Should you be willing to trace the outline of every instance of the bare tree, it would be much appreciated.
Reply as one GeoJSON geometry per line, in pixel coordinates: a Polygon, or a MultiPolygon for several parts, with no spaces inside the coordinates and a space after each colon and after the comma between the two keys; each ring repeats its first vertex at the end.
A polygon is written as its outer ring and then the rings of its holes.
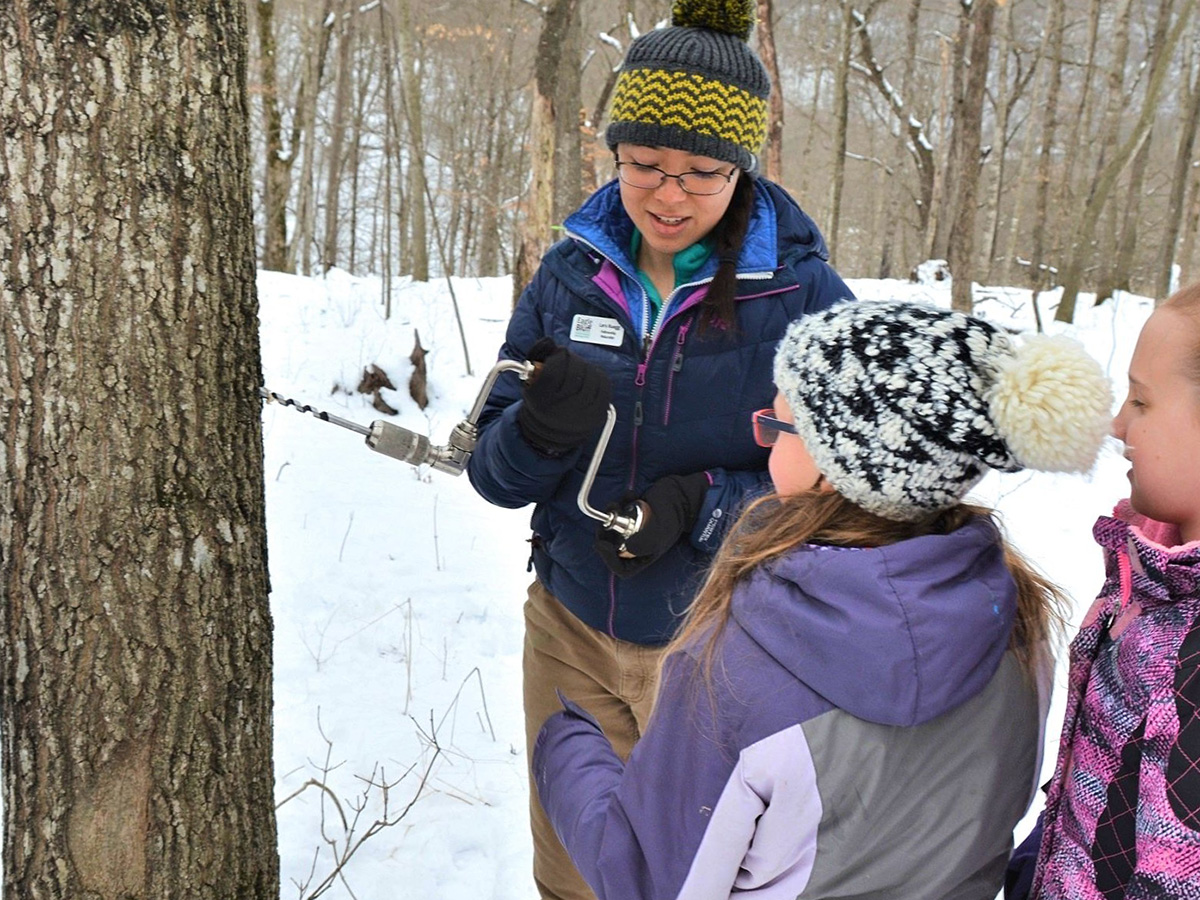
{"type": "MultiPolygon", "coordinates": [[[[854,68],[865,76],[878,91],[894,115],[897,123],[896,132],[914,163],[917,172],[918,184],[913,201],[917,207],[919,232],[924,235],[930,227],[936,165],[933,147],[924,123],[888,79],[883,65],[876,54],[868,20],[858,13],[858,26],[855,32],[859,40],[859,56],[854,68]]],[[[920,0],[913,0],[910,10],[910,34],[915,37],[915,27],[920,11],[920,0]]]]}
{"type": "Polygon", "coordinates": [[[781,182],[783,178],[783,149],[784,107],[774,33],[774,0],[757,0],[758,35],[759,51],[771,84],[768,107],[768,124],[765,171],[766,177],[775,182],[781,182]]]}
{"type": "MultiPolygon", "coordinates": [[[[998,9],[980,112],[967,97],[973,16],[961,0],[861,0],[856,4],[790,4],[761,0],[757,43],[766,64],[775,66],[765,169],[816,211],[846,274],[891,274],[935,253],[948,256],[967,181],[976,176],[975,263],[992,263],[987,278],[1025,282],[1031,262],[1046,288],[1078,249],[1078,225],[1091,214],[1098,217],[1079,275],[1094,290],[1121,242],[1129,286],[1152,289],[1164,268],[1161,236],[1176,228],[1181,252],[1187,243],[1187,206],[1174,203],[1178,153],[1188,120],[1165,87],[1146,103],[1158,4],[1095,0],[1006,0],[998,9]],[[1155,141],[1138,154],[1138,142],[1097,210],[1094,198],[1099,177],[1145,111],[1155,119],[1155,141]],[[960,146],[977,111],[983,169],[960,146]],[[1144,166],[1136,204],[1125,203],[1136,167],[1144,166]]],[[[254,125],[264,266],[307,268],[335,244],[342,259],[418,275],[430,267],[493,275],[516,266],[518,291],[553,236],[553,227],[611,172],[602,138],[607,104],[629,41],[668,10],[667,0],[467,0],[451,5],[388,0],[355,8],[387,24],[355,31],[356,51],[348,58],[355,110],[341,150],[335,146],[338,78],[333,77],[332,0],[272,0],[256,5],[263,109],[254,125]],[[286,241],[289,255],[279,264],[277,248],[286,241]],[[372,224],[357,234],[356,217],[372,224]],[[330,195],[331,175],[342,190],[330,195]]],[[[1168,78],[1184,82],[1182,60],[1173,58],[1168,78]]]]}
{"type": "Polygon", "coordinates": [[[1176,247],[1182,227],[1185,196],[1188,188],[1188,172],[1193,166],[1193,154],[1197,130],[1200,125],[1200,72],[1196,68],[1198,48],[1200,41],[1200,18],[1193,22],[1192,38],[1183,70],[1186,90],[1180,106],[1179,136],[1168,194],[1168,205],[1161,245],[1155,296],[1164,299],[1171,290],[1172,272],[1176,259],[1176,247]]]}
{"type": "Polygon", "coordinates": [[[254,9],[258,38],[258,64],[260,74],[264,140],[263,233],[262,266],[267,269],[282,270],[287,267],[287,201],[289,192],[291,157],[284,155],[282,118],[278,88],[277,47],[274,22],[275,0],[261,0],[256,4],[249,4],[254,9]]]}
{"type": "Polygon", "coordinates": [[[399,46],[397,54],[402,68],[401,85],[408,139],[408,215],[410,223],[409,239],[406,253],[414,281],[429,281],[429,242],[425,200],[428,189],[420,56],[419,45],[411,0],[398,0],[398,26],[395,31],[399,46]]]}
{"type": "Polygon", "coordinates": [[[830,191],[828,232],[830,244],[830,263],[836,266],[836,255],[840,225],[841,204],[845,175],[849,110],[848,92],[853,40],[856,18],[850,0],[841,0],[839,12],[838,52],[835,65],[834,80],[835,89],[834,106],[833,174],[830,180],[830,191]]]}
{"type": "Polygon", "coordinates": [[[1033,308],[1038,311],[1037,292],[1046,287],[1046,237],[1050,212],[1051,171],[1052,161],[1057,146],[1056,137],[1059,120],[1058,110],[1062,85],[1065,0],[1051,0],[1046,22],[1044,45],[1049,45],[1049,64],[1046,71],[1046,92],[1042,103],[1041,136],[1036,175],[1036,198],[1031,246],[1030,282],[1035,289],[1033,308]]]}
{"type": "Polygon", "coordinates": [[[342,187],[343,161],[350,116],[350,95],[354,74],[352,69],[356,16],[354,11],[356,4],[353,0],[341,0],[338,18],[341,25],[338,38],[335,103],[329,129],[330,133],[325,202],[325,225],[321,258],[321,271],[325,272],[338,264],[338,247],[340,198],[342,187]]]}
{"type": "MultiPolygon", "coordinates": [[[[1150,68],[1140,114],[1128,138],[1118,147],[1098,172],[1076,229],[1068,262],[1063,272],[1063,294],[1055,318],[1060,321],[1073,321],[1085,257],[1089,254],[1101,213],[1122,172],[1147,138],[1156,116],[1158,99],[1170,67],[1170,60],[1182,32],[1194,12],[1195,0],[1184,0],[1180,15],[1160,45],[1150,47],[1150,68]]],[[[1161,0],[1160,16],[1170,16],[1173,0],[1161,0]]]]}
{"type": "Polygon", "coordinates": [[[267,595],[255,264],[247,135],[247,30],[245,5],[178,0],[170,6],[118,0],[51,6],[29,0],[11,0],[0,8],[0,117],[6,124],[0,171],[0,422],[0,618],[3,638],[4,882],[7,895],[22,898],[279,898],[272,767],[271,623],[267,595]]]}
{"type": "Polygon", "coordinates": [[[288,162],[290,166],[298,147],[302,147],[301,170],[296,208],[296,224],[287,251],[285,270],[291,272],[299,270],[306,275],[311,273],[310,252],[315,232],[315,178],[317,155],[317,138],[316,123],[319,99],[333,24],[336,20],[333,15],[333,0],[321,0],[321,15],[310,27],[310,46],[303,58],[303,68],[296,103],[288,162]]]}
{"type": "Polygon", "coordinates": [[[969,312],[973,309],[972,284],[976,266],[977,200],[980,172],[983,162],[981,157],[983,102],[988,73],[992,34],[997,0],[963,0],[963,14],[971,22],[968,61],[968,72],[962,93],[956,99],[954,139],[957,144],[960,173],[952,214],[953,232],[949,242],[947,258],[953,276],[952,305],[954,309],[969,312]]]}
{"type": "MultiPolygon", "coordinates": [[[[557,171],[569,157],[569,151],[563,147],[563,132],[575,131],[575,137],[566,143],[578,149],[578,108],[560,109],[556,107],[556,100],[571,93],[558,87],[557,82],[571,66],[563,61],[573,59],[570,50],[579,46],[578,35],[571,33],[579,28],[578,0],[554,0],[544,9],[534,73],[530,141],[531,177],[527,191],[526,214],[520,225],[519,248],[513,278],[514,304],[535,270],[542,256],[551,243],[551,226],[567,192],[562,174],[557,171]]],[[[568,168],[573,179],[579,170],[578,161],[572,161],[568,168]]]]}

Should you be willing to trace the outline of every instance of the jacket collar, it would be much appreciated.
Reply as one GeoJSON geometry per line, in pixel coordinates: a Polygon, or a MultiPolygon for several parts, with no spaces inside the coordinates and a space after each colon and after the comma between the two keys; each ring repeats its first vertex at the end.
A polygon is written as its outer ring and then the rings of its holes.
{"type": "Polygon", "coordinates": [[[1126,559],[1132,575],[1132,586],[1143,606],[1161,605],[1200,595],[1200,541],[1180,545],[1178,530],[1172,526],[1146,518],[1133,510],[1128,501],[1119,502],[1111,516],[1101,516],[1092,528],[1095,541],[1106,551],[1111,570],[1114,565],[1119,569],[1122,558],[1126,559]]]}
{"type": "MultiPolygon", "coordinates": [[[[630,277],[636,278],[637,268],[630,251],[634,226],[620,201],[619,182],[614,179],[592,194],[579,209],[563,222],[568,235],[592,247],[630,277]]],[[[737,267],[739,276],[773,273],[778,266],[778,220],[775,207],[760,180],[756,185],[754,210],[737,267]]],[[[719,263],[714,254],[697,274],[697,280],[711,279],[719,263]]]]}

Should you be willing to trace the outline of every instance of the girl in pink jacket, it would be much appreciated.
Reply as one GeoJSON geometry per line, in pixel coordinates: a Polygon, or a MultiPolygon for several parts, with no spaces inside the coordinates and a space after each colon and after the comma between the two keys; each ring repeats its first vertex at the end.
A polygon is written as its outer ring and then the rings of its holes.
{"type": "Polygon", "coordinates": [[[1095,524],[1094,533],[1106,556],[1106,582],[1071,646],[1069,692],[1057,766],[1049,789],[1032,895],[1039,900],[1149,899],[1200,900],[1200,287],[1199,283],[1174,294],[1151,315],[1142,330],[1129,368],[1129,392],[1113,424],[1113,434],[1124,443],[1131,485],[1131,498],[1095,524]]]}

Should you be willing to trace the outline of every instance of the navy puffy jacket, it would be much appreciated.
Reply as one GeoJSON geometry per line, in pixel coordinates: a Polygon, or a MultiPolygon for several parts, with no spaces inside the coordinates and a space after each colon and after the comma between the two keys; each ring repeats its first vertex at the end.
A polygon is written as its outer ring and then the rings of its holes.
{"type": "Polygon", "coordinates": [[[828,264],[825,244],[815,224],[780,187],[759,178],[754,212],[738,265],[737,319],[733,328],[713,327],[699,334],[699,305],[718,263],[711,258],[694,285],[679,287],[667,301],[661,323],[650,329],[644,296],[629,249],[633,226],[620,203],[617,181],[598,190],[565,224],[570,237],[552,246],[518,303],[508,327],[500,358],[519,359],[543,335],[605,369],[610,376],[617,423],[590,496],[591,506],[604,510],[630,492],[639,495],[657,478],[707,470],[711,484],[694,530],[659,560],[635,576],[621,580],[612,575],[593,548],[598,523],[580,512],[576,498],[596,441],[562,457],[547,458],[524,441],[516,422],[522,387],[515,374],[501,375],[481,416],[479,441],[467,471],[476,491],[493,504],[514,508],[533,502],[533,562],[540,582],[582,622],[621,640],[652,645],[669,641],[728,525],[748,499],[769,487],[766,450],[755,445],[750,424],[750,412],[771,405],[775,392],[772,380],[773,353],[789,322],[854,295],[828,264]],[[588,324],[622,328],[618,346],[573,340],[588,324]]]}

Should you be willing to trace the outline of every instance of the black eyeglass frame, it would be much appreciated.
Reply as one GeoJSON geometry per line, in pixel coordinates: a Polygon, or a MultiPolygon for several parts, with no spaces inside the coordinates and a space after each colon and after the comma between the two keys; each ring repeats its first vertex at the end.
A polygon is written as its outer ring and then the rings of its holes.
{"type": "Polygon", "coordinates": [[[684,192],[694,196],[714,196],[723,192],[738,171],[736,166],[727,173],[717,171],[713,172],[706,172],[695,170],[677,174],[669,173],[656,166],[643,164],[630,160],[613,159],[620,181],[636,189],[647,190],[656,190],[662,187],[670,177],[676,179],[680,187],[684,192]],[[622,174],[622,166],[632,166],[642,170],[652,170],[659,173],[661,177],[658,183],[652,186],[638,184],[628,181],[622,174]],[[684,179],[689,176],[719,177],[724,179],[724,183],[714,191],[700,192],[689,189],[684,179]]]}
{"type": "Polygon", "coordinates": [[[780,420],[775,417],[773,408],[765,408],[752,413],[751,417],[754,439],[759,446],[768,448],[774,445],[780,433],[798,435],[798,431],[793,424],[780,420]],[[773,435],[767,440],[767,431],[774,431],[773,435]]]}

